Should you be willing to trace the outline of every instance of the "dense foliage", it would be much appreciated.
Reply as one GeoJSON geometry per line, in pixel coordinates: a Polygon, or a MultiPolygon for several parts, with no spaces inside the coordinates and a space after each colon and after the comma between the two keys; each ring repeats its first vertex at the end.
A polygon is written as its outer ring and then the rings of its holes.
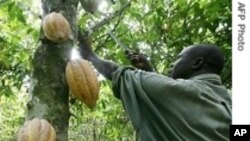
{"type": "MultiPolygon", "coordinates": [[[[225,55],[226,65],[222,74],[222,80],[229,90],[231,89],[231,23],[231,0],[220,1],[214,0],[135,0],[130,5],[114,18],[105,24],[96,28],[92,34],[93,46],[97,54],[106,59],[113,60],[122,65],[130,65],[124,55],[124,50],[107,34],[111,29],[115,35],[132,49],[147,54],[150,58],[153,65],[159,73],[167,74],[168,67],[180,50],[184,47],[192,44],[201,43],[212,43],[220,46],[225,55]]],[[[28,99],[27,89],[28,85],[28,79],[31,69],[30,63],[33,53],[37,46],[37,42],[39,37],[39,30],[41,21],[40,17],[39,8],[34,8],[31,0],[1,0],[0,3],[0,99],[0,140],[12,140],[15,133],[23,122],[25,117],[25,104],[28,99]]],[[[136,136],[131,124],[124,111],[120,102],[112,96],[111,86],[109,82],[102,80],[101,95],[96,108],[92,111],[77,101],[71,103],[71,111],[72,115],[70,119],[69,139],[75,141],[84,139],[89,140],[135,140],[136,136]]],[[[78,20],[78,24],[86,30],[101,22],[111,14],[105,13],[89,14],[79,8],[78,20]]],[[[126,2],[126,0],[116,0],[115,4],[110,6],[109,11],[111,13],[120,9],[126,2]]]]}

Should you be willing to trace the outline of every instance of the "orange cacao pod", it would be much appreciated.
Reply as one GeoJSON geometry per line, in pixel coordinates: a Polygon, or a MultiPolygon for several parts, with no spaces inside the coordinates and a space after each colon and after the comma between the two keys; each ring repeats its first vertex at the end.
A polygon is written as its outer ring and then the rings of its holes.
{"type": "Polygon", "coordinates": [[[69,61],[66,67],[66,79],[69,87],[73,95],[78,99],[83,102],[90,108],[91,108],[95,107],[97,99],[98,99],[99,91],[100,88],[99,85],[96,72],[94,70],[91,65],[89,61],[82,59],[77,59],[69,61]]]}
{"type": "Polygon", "coordinates": [[[53,12],[45,16],[43,20],[42,25],[44,32],[45,36],[50,40],[57,43],[61,43],[61,42],[65,41],[70,38],[71,31],[70,26],[68,22],[65,18],[61,13],[59,13],[53,12]]]}
{"type": "Polygon", "coordinates": [[[56,133],[54,128],[53,127],[47,120],[43,119],[34,118],[33,120],[26,121],[22,127],[20,129],[18,134],[18,138],[17,141],[56,141],[56,133]]]}

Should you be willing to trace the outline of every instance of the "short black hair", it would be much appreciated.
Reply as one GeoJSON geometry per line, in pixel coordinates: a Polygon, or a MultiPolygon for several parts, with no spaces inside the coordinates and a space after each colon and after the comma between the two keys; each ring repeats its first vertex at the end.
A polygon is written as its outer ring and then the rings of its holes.
{"type": "Polygon", "coordinates": [[[207,67],[206,68],[207,70],[217,74],[220,74],[224,66],[224,56],[220,48],[217,46],[213,44],[199,44],[195,45],[192,45],[193,48],[191,48],[195,50],[194,51],[192,54],[195,56],[193,57],[203,57],[204,59],[204,63],[207,67]]]}

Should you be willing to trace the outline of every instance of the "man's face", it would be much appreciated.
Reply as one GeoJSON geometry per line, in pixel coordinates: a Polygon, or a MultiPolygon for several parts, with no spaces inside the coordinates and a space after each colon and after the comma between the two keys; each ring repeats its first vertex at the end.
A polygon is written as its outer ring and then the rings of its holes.
{"type": "Polygon", "coordinates": [[[169,77],[171,77],[175,79],[180,78],[189,78],[193,72],[191,68],[192,64],[192,59],[191,55],[190,50],[192,47],[186,47],[188,48],[184,48],[177,56],[177,59],[175,61],[171,66],[169,73],[169,77]]]}

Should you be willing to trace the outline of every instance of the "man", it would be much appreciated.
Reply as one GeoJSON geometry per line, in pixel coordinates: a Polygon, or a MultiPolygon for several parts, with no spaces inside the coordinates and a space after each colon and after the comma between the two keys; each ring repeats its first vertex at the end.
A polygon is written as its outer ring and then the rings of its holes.
{"type": "Polygon", "coordinates": [[[100,59],[94,53],[89,44],[84,44],[83,40],[79,38],[82,54],[84,58],[91,61],[98,71],[104,75],[108,79],[112,81],[114,95],[121,100],[126,111],[132,123],[138,134],[139,140],[144,141],[225,141],[229,140],[229,126],[231,122],[231,98],[226,89],[222,84],[219,75],[223,67],[224,61],[223,56],[218,47],[211,45],[195,45],[184,48],[182,52],[178,55],[170,70],[170,75],[166,76],[153,72],[148,62],[137,54],[128,53],[128,57],[134,66],[144,69],[149,71],[144,71],[128,67],[122,67],[112,62],[100,59]]]}

